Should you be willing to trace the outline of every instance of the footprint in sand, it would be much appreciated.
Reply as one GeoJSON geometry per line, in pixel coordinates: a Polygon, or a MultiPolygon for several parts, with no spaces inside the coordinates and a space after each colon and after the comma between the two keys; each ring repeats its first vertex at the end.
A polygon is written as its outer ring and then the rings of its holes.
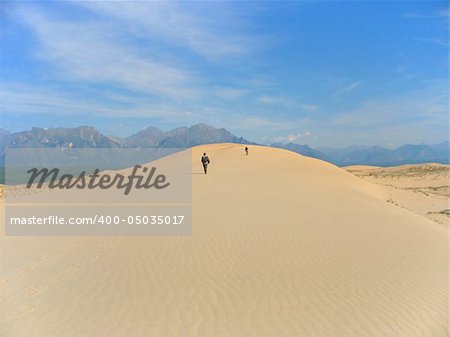
{"type": "Polygon", "coordinates": [[[30,287],[26,289],[29,294],[33,296],[36,296],[40,294],[41,292],[42,294],[42,289],[38,287],[30,287]]]}
{"type": "Polygon", "coordinates": [[[43,267],[43,266],[48,265],[49,258],[48,256],[44,256],[42,257],[41,257],[40,261],[26,270],[26,271],[30,272],[31,271],[36,271],[43,267]]]}
{"type": "Polygon", "coordinates": [[[8,284],[9,280],[6,278],[0,278],[0,287],[6,286],[8,284]]]}
{"type": "Polygon", "coordinates": [[[99,259],[100,261],[101,255],[95,255],[93,259],[94,262],[98,261],[99,259]]]}
{"type": "Polygon", "coordinates": [[[81,268],[82,267],[82,263],[76,262],[77,263],[72,263],[72,267],[76,268],[77,269],[81,268]]]}

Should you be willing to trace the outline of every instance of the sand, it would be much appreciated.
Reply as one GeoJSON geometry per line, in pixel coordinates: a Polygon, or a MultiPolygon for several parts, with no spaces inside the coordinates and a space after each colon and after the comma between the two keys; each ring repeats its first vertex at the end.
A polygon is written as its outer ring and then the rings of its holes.
{"type": "Polygon", "coordinates": [[[333,165],[279,149],[250,146],[250,155],[246,158],[243,145],[217,144],[194,148],[192,169],[194,213],[193,235],[189,237],[73,237],[60,238],[30,237],[0,237],[0,337],[141,336],[238,336],[373,337],[382,336],[427,337],[448,335],[448,231],[437,223],[386,201],[386,188],[366,181],[333,165]],[[201,174],[200,154],[206,151],[211,160],[208,176],[201,174]]]}
{"type": "Polygon", "coordinates": [[[398,206],[428,218],[448,228],[450,216],[450,166],[433,163],[429,164],[405,165],[400,166],[381,168],[383,167],[351,166],[345,168],[346,170],[367,181],[375,183],[383,187],[388,195],[388,201],[398,206]]]}

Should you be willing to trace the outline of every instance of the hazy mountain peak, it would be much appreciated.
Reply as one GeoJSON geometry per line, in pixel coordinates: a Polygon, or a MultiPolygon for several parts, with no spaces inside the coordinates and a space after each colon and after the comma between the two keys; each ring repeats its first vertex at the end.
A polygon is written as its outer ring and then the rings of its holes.
{"type": "Polygon", "coordinates": [[[29,147],[42,148],[48,148],[69,147],[82,148],[86,147],[91,148],[104,148],[119,147],[119,144],[110,138],[103,135],[92,126],[81,126],[74,128],[47,128],[33,127],[31,130],[8,134],[5,139],[0,150],[3,153],[5,147],[16,148],[25,148],[29,147]]]}
{"type": "Polygon", "coordinates": [[[197,123],[199,124],[195,124],[190,127],[191,130],[219,130],[208,124],[204,123],[197,123]]]}

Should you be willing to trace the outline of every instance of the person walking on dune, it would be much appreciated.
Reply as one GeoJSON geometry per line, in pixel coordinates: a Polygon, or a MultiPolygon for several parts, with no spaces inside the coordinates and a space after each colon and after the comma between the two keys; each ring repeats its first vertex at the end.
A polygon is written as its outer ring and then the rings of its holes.
{"type": "Polygon", "coordinates": [[[248,152],[249,150],[247,146],[245,148],[245,152],[248,157],[248,152]]]}
{"type": "Polygon", "coordinates": [[[210,162],[210,160],[208,156],[207,157],[206,153],[203,153],[203,155],[201,159],[201,161],[203,165],[204,173],[207,174],[207,167],[210,162]]]}

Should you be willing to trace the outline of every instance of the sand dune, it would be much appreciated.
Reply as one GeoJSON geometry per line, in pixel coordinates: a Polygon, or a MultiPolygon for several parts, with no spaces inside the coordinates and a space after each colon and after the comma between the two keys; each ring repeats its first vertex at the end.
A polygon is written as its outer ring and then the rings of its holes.
{"type": "Polygon", "coordinates": [[[450,215],[450,165],[432,164],[426,164],[406,165],[391,167],[383,167],[349,166],[344,169],[367,181],[375,183],[383,187],[388,195],[388,201],[400,207],[404,208],[435,221],[440,224],[448,227],[450,215]]]}
{"type": "Polygon", "coordinates": [[[133,336],[304,336],[308,337],[395,336],[413,337],[448,336],[448,231],[434,222],[386,202],[386,188],[365,181],[333,165],[279,149],[251,146],[249,157],[245,156],[243,146],[232,144],[218,144],[193,148],[193,235],[189,237],[78,237],[68,238],[0,237],[0,336],[10,337],[133,336]],[[201,174],[200,154],[206,151],[211,160],[208,176],[201,174]]]}

